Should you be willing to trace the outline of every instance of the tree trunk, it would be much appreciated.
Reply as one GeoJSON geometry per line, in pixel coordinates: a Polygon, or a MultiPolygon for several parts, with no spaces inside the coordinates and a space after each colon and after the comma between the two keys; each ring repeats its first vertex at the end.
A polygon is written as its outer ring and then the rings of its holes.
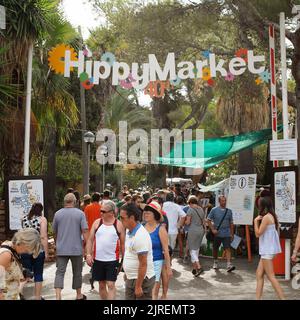
{"type": "Polygon", "coordinates": [[[45,200],[46,202],[47,209],[48,215],[48,221],[52,221],[54,216],[54,212],[56,211],[56,141],[57,139],[56,134],[56,130],[53,128],[49,129],[51,130],[49,136],[49,144],[47,165],[48,169],[47,174],[47,182],[45,188],[46,188],[45,193],[47,195],[45,200]]]}
{"type": "Polygon", "coordinates": [[[252,148],[241,151],[239,154],[238,163],[238,173],[241,174],[253,174],[254,172],[254,167],[253,160],[254,162],[253,154],[253,150],[252,148]]]}

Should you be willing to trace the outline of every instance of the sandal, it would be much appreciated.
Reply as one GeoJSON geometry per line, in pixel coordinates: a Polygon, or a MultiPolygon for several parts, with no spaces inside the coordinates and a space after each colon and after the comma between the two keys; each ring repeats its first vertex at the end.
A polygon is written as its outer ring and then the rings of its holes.
{"type": "Polygon", "coordinates": [[[204,271],[203,267],[202,269],[201,267],[199,270],[198,268],[196,275],[195,273],[195,277],[199,277],[201,273],[202,274],[204,271]]]}

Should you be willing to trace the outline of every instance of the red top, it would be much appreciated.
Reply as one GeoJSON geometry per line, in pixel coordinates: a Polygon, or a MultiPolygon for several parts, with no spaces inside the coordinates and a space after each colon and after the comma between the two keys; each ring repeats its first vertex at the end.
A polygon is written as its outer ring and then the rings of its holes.
{"type": "Polygon", "coordinates": [[[84,211],[88,225],[89,230],[91,230],[92,224],[93,226],[94,221],[100,218],[101,218],[101,205],[95,201],[87,206],[86,207],[84,211]]]}

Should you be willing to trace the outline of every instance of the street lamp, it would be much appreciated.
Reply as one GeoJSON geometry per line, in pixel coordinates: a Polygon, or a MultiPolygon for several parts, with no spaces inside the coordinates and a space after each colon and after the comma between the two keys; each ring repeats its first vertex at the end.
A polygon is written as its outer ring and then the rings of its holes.
{"type": "Polygon", "coordinates": [[[122,191],[123,179],[123,164],[125,163],[126,159],[126,154],[124,152],[120,152],[119,155],[119,161],[121,164],[121,189],[122,191]]]}
{"type": "MultiPolygon", "coordinates": [[[[105,157],[108,155],[108,149],[106,145],[104,144],[103,143],[100,147],[100,154],[105,157]]],[[[103,191],[102,189],[103,193],[105,189],[105,159],[103,159],[103,191]]]]}
{"type": "Polygon", "coordinates": [[[90,145],[94,143],[95,139],[95,135],[91,132],[89,131],[85,133],[83,139],[84,137],[84,142],[87,143],[87,169],[86,167],[87,175],[87,180],[83,183],[85,183],[84,190],[85,190],[84,192],[85,194],[89,194],[89,188],[90,170],[90,145]]]}

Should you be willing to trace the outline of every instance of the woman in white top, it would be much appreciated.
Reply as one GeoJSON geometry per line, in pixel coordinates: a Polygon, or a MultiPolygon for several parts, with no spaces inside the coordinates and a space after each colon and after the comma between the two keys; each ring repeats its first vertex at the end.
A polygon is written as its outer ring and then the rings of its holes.
{"type": "Polygon", "coordinates": [[[279,228],[278,220],[273,208],[272,201],[269,197],[260,198],[259,203],[260,214],[255,218],[254,222],[255,234],[258,239],[259,237],[259,253],[261,257],[256,273],[257,282],[256,295],[256,299],[259,300],[262,298],[264,282],[264,275],[266,274],[278,296],[281,300],[285,299],[282,289],[278,281],[275,276],[273,268],[273,259],[277,254],[281,252],[280,241],[279,243],[278,226],[279,228]]]}

